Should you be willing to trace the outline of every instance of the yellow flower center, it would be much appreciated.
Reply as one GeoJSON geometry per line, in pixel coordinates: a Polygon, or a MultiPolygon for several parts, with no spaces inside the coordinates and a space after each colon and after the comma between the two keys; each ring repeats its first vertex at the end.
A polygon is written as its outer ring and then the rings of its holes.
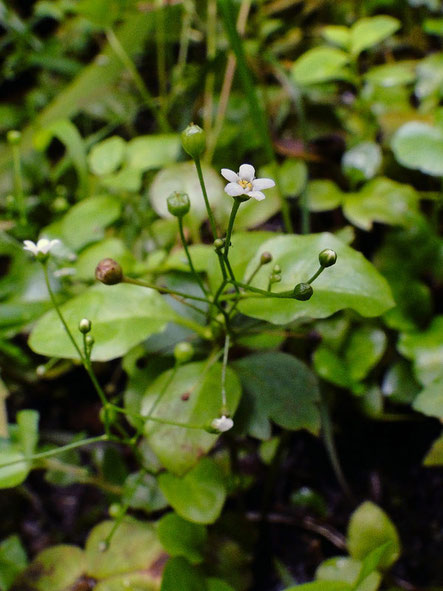
{"type": "Polygon", "coordinates": [[[247,190],[250,191],[252,190],[252,186],[251,182],[241,179],[243,180],[239,180],[238,183],[242,188],[247,190]]]}

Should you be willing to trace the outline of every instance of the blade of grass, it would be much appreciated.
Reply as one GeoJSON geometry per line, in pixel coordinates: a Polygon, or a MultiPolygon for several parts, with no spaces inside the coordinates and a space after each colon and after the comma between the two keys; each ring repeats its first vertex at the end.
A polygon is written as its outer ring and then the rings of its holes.
{"type": "Polygon", "coordinates": [[[243,43],[236,29],[236,17],[233,5],[232,0],[218,0],[219,7],[226,33],[228,37],[231,48],[235,55],[237,62],[237,68],[246,97],[248,101],[250,114],[255,124],[261,140],[267,159],[272,165],[273,173],[276,178],[276,183],[280,200],[284,225],[287,232],[293,232],[293,228],[288,204],[278,187],[278,169],[265,114],[259,100],[251,73],[247,64],[243,43]]]}

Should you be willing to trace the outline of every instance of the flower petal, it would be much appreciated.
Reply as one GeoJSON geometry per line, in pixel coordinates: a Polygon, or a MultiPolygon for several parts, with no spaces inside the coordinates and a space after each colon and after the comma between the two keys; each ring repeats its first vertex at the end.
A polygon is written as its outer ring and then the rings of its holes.
{"type": "Polygon", "coordinates": [[[249,182],[251,183],[254,178],[255,174],[255,170],[253,166],[249,164],[242,164],[239,170],[239,174],[240,178],[249,182]]]}
{"type": "Polygon", "coordinates": [[[260,191],[252,191],[247,193],[248,196],[257,200],[257,201],[261,201],[265,199],[265,194],[260,191]]]}
{"type": "Polygon", "coordinates": [[[239,180],[239,176],[233,171],[229,169],[225,168],[221,169],[221,174],[224,178],[230,182],[236,182],[239,180]]]}
{"type": "Polygon", "coordinates": [[[233,197],[235,196],[239,196],[245,193],[245,191],[239,184],[235,182],[231,182],[226,185],[224,189],[227,194],[233,197]]]}
{"type": "Polygon", "coordinates": [[[260,179],[255,179],[252,184],[253,188],[254,191],[258,190],[258,191],[274,187],[275,183],[272,179],[268,178],[258,178],[260,179]]]}
{"type": "Polygon", "coordinates": [[[37,250],[42,253],[45,254],[49,253],[50,247],[50,241],[46,238],[41,238],[37,243],[37,250]]]}
{"type": "Polygon", "coordinates": [[[35,255],[38,253],[38,249],[36,244],[33,242],[29,240],[24,240],[24,244],[23,248],[28,251],[35,255]]]}
{"type": "Polygon", "coordinates": [[[212,427],[220,432],[225,432],[229,430],[233,427],[234,423],[232,419],[223,415],[222,417],[214,419],[211,424],[212,427]]]}
{"type": "Polygon", "coordinates": [[[50,241],[50,244],[49,249],[51,249],[56,246],[60,244],[62,242],[58,239],[54,239],[50,241]]]}

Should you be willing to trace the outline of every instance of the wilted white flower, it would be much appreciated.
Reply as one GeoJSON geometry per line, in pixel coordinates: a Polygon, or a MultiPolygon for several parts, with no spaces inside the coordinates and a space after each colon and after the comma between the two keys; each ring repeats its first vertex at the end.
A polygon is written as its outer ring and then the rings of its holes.
{"type": "Polygon", "coordinates": [[[249,164],[241,164],[238,174],[229,169],[222,169],[221,172],[222,176],[230,182],[225,187],[225,192],[232,197],[236,197],[244,195],[248,198],[253,198],[259,201],[265,199],[265,196],[262,192],[262,190],[274,187],[276,183],[271,179],[267,178],[255,179],[255,170],[253,166],[249,164]]]}
{"type": "Polygon", "coordinates": [[[38,257],[40,255],[44,256],[48,254],[53,247],[60,243],[59,239],[50,240],[46,238],[42,238],[36,243],[29,240],[24,240],[24,250],[31,252],[34,256],[38,257]]]}
{"type": "Polygon", "coordinates": [[[233,427],[234,423],[232,419],[224,415],[223,415],[219,418],[214,419],[211,423],[211,427],[216,430],[220,432],[225,432],[229,430],[233,427]]]}

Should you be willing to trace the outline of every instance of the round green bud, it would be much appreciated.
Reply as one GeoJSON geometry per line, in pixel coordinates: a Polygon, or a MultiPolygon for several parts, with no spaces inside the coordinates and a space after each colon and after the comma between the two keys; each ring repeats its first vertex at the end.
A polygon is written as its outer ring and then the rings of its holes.
{"type": "Polygon", "coordinates": [[[90,320],[86,318],[83,318],[79,323],[79,330],[82,334],[86,334],[90,332],[92,325],[90,320]]]}
{"type": "Polygon", "coordinates": [[[215,249],[218,250],[222,249],[223,248],[225,243],[223,239],[219,238],[217,238],[214,242],[213,244],[215,249]]]}
{"type": "Polygon", "coordinates": [[[273,273],[279,275],[277,274],[281,274],[281,269],[280,265],[276,264],[273,269],[273,273]]]}
{"type": "Polygon", "coordinates": [[[167,205],[169,213],[174,216],[178,217],[182,217],[188,213],[190,209],[190,199],[186,193],[174,192],[168,197],[167,201],[167,205]]]}
{"type": "Polygon", "coordinates": [[[119,503],[113,503],[109,506],[108,510],[109,516],[115,519],[119,517],[121,513],[123,508],[121,504],[119,503]]]}
{"type": "Polygon", "coordinates": [[[337,254],[334,250],[330,249],[325,249],[319,253],[319,261],[321,266],[325,268],[331,266],[335,264],[337,259],[337,254]]]}
{"type": "Polygon", "coordinates": [[[121,266],[114,260],[110,258],[106,258],[101,260],[97,266],[95,272],[95,276],[97,280],[107,285],[114,285],[122,282],[123,278],[123,272],[121,266]]]}
{"type": "Polygon", "coordinates": [[[262,253],[260,259],[260,263],[261,265],[265,265],[269,263],[273,260],[272,254],[269,252],[266,251],[262,253]]]}
{"type": "Polygon", "coordinates": [[[21,134],[19,131],[15,130],[9,130],[7,134],[7,142],[11,145],[17,145],[20,143],[21,139],[21,134]]]}
{"type": "Polygon", "coordinates": [[[85,338],[85,342],[87,347],[90,349],[92,348],[95,342],[94,338],[91,335],[87,334],[85,338]]]}
{"type": "Polygon", "coordinates": [[[201,156],[205,149],[206,143],[205,133],[202,128],[192,123],[181,133],[181,139],[183,148],[192,158],[197,159],[201,156]]]}
{"type": "Polygon", "coordinates": [[[182,364],[186,363],[191,360],[194,355],[194,348],[191,343],[184,341],[177,344],[174,349],[174,356],[177,363],[182,364]]]}
{"type": "Polygon", "coordinates": [[[301,301],[305,301],[310,299],[312,297],[313,293],[313,289],[311,285],[307,283],[300,283],[295,286],[293,293],[294,298],[301,301]]]}
{"type": "Polygon", "coordinates": [[[107,422],[110,426],[114,423],[117,418],[117,411],[113,408],[107,408],[103,407],[100,410],[99,415],[100,421],[104,424],[107,422]]]}

